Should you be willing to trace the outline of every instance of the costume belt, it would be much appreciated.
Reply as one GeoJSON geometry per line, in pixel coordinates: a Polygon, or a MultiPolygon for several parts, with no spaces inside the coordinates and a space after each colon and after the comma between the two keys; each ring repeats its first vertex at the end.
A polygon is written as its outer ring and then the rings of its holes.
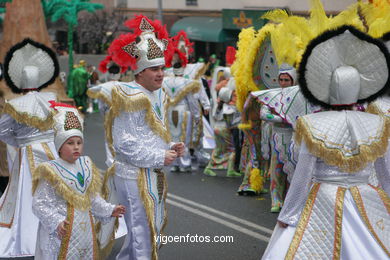
{"type": "Polygon", "coordinates": [[[313,182],[318,183],[320,183],[334,185],[343,187],[348,188],[355,186],[362,185],[367,185],[368,183],[369,176],[361,176],[357,177],[356,175],[354,176],[350,175],[352,176],[343,176],[315,177],[313,178],[313,182]]]}

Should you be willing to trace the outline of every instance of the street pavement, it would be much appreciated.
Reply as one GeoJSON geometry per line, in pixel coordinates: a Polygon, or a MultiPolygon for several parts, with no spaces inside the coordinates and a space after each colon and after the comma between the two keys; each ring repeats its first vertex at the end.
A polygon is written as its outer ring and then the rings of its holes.
{"type": "MultiPolygon", "coordinates": [[[[277,214],[270,213],[270,198],[269,194],[251,197],[237,195],[236,191],[242,181],[241,177],[231,178],[225,177],[226,173],[218,170],[218,176],[214,177],[207,176],[202,173],[202,169],[188,173],[167,173],[168,189],[167,205],[168,223],[164,232],[167,237],[162,238],[169,240],[159,251],[159,260],[200,259],[204,260],[235,259],[260,259],[266,247],[276,222],[277,214]],[[206,242],[209,237],[210,242],[206,242]],[[213,241],[217,240],[222,242],[213,241]]],[[[85,122],[85,154],[91,157],[97,166],[101,169],[106,169],[105,162],[103,119],[99,112],[86,115],[85,122]]],[[[124,238],[116,240],[113,251],[108,259],[115,259],[115,256],[119,251],[124,238]]],[[[34,259],[30,257],[25,259],[34,259]]]]}

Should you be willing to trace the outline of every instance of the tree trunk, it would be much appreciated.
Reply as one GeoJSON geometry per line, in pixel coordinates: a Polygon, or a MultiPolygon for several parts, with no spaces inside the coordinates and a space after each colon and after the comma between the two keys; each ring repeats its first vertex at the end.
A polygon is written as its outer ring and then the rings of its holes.
{"type": "Polygon", "coordinates": [[[67,78],[68,87],[70,85],[69,82],[69,81],[71,78],[70,76],[72,72],[73,68],[73,29],[73,25],[69,23],[68,26],[67,38],[68,44],[68,66],[69,70],[67,78]]]}

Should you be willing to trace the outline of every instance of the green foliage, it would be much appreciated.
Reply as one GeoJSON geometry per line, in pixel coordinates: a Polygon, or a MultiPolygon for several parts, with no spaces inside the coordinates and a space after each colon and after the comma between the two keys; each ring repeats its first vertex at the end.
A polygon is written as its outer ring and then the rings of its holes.
{"type": "Polygon", "coordinates": [[[52,13],[51,18],[52,21],[55,22],[62,18],[65,20],[68,25],[71,24],[74,26],[77,26],[77,17],[79,12],[82,11],[95,12],[96,10],[104,8],[104,5],[96,3],[90,3],[90,0],[52,0],[48,2],[50,2],[51,6],[50,12],[52,13]]]}

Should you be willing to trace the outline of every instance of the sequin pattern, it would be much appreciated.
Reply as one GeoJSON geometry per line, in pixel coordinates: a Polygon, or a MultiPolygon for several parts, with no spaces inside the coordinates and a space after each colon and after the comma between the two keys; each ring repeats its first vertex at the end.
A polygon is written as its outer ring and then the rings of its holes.
{"type": "Polygon", "coordinates": [[[116,160],[115,164],[116,168],[116,175],[128,179],[136,179],[140,168],[160,168],[164,165],[165,151],[170,147],[161,138],[154,133],[152,131],[145,121],[146,110],[139,111],[130,113],[126,112],[121,113],[114,121],[113,130],[113,143],[116,153],[116,160]]]}

